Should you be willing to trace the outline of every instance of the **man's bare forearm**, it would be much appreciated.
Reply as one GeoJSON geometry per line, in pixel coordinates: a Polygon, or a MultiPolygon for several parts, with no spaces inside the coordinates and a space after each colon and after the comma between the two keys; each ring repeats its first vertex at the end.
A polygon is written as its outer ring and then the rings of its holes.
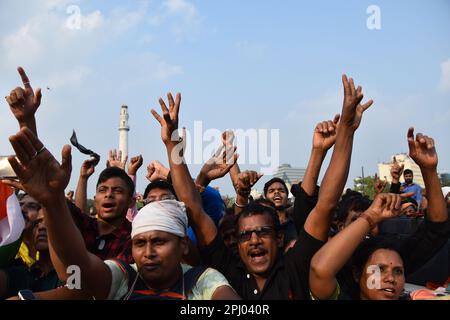
{"type": "Polygon", "coordinates": [[[45,218],[49,240],[54,251],[64,268],[66,268],[71,265],[77,265],[82,269],[87,267],[89,263],[89,259],[85,244],[80,232],[76,226],[72,218],[63,193],[59,195],[55,195],[54,201],[48,204],[43,204],[44,208],[45,218]]]}
{"type": "Polygon", "coordinates": [[[437,173],[436,169],[421,168],[421,170],[427,192],[428,205],[427,212],[427,219],[434,222],[445,222],[448,218],[448,214],[446,205],[444,197],[442,194],[440,182],[437,173]]]}
{"type": "Polygon", "coordinates": [[[20,130],[21,129],[25,127],[26,127],[32,131],[36,137],[38,137],[37,130],[36,121],[34,116],[32,119],[22,120],[24,121],[19,121],[20,130]]]}
{"type": "Polygon", "coordinates": [[[321,168],[323,162],[327,153],[328,152],[315,148],[313,148],[311,152],[310,158],[308,164],[301,186],[306,193],[310,196],[314,195],[316,189],[317,183],[321,168]]]}
{"type": "Polygon", "coordinates": [[[169,161],[172,183],[178,198],[181,201],[186,205],[187,212],[193,223],[193,227],[200,245],[208,245],[215,237],[217,233],[217,229],[214,223],[208,215],[204,213],[200,195],[193,181],[186,164],[182,161],[179,163],[175,163],[172,158],[173,153],[176,145],[172,144],[166,144],[169,161]]]}
{"type": "Polygon", "coordinates": [[[321,185],[318,202],[318,206],[327,208],[332,210],[335,207],[341,196],[347,180],[350,166],[353,143],[354,135],[354,131],[350,129],[342,128],[338,134],[335,147],[327,170],[321,185]]]}
{"type": "Polygon", "coordinates": [[[181,163],[175,163],[172,158],[175,147],[176,146],[172,144],[167,144],[167,150],[168,156],[172,183],[178,198],[189,208],[200,206],[201,208],[201,199],[200,195],[197,190],[187,167],[183,160],[181,163]]]}
{"type": "Polygon", "coordinates": [[[87,208],[87,186],[88,178],[82,177],[80,175],[78,182],[75,195],[75,204],[82,212],[87,214],[88,213],[87,208]]]}

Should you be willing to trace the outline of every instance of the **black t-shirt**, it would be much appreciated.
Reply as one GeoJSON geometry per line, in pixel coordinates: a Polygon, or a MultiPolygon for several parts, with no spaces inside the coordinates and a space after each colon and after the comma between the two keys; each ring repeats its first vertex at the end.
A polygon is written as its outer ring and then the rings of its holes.
{"type": "Polygon", "coordinates": [[[3,270],[7,276],[7,292],[5,298],[16,296],[20,290],[30,290],[34,292],[38,292],[45,291],[57,288],[65,283],[59,280],[57,274],[55,270],[53,270],[46,275],[41,277],[41,271],[35,265],[30,268],[22,264],[16,264],[12,266],[3,270]]]}
{"type": "Polygon", "coordinates": [[[283,255],[281,251],[276,263],[273,267],[262,291],[260,291],[253,276],[246,271],[245,267],[240,258],[233,254],[224,244],[220,235],[218,234],[211,244],[201,250],[204,265],[210,266],[218,270],[226,277],[230,284],[243,299],[248,300],[266,300],[309,299],[309,276],[310,262],[314,254],[320,249],[324,242],[317,240],[302,229],[299,234],[296,244],[287,253],[283,255]]]}

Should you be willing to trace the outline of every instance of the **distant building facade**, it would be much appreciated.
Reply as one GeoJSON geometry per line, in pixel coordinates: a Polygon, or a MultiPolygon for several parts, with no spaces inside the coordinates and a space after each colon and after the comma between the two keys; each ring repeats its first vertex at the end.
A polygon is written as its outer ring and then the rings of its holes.
{"type": "MultiPolygon", "coordinates": [[[[392,178],[390,172],[392,166],[394,156],[400,165],[404,164],[404,169],[409,169],[413,171],[413,182],[419,185],[423,188],[425,188],[424,181],[419,167],[407,154],[401,153],[392,156],[391,160],[388,162],[378,163],[378,175],[382,180],[386,179],[390,183],[392,182],[392,178]]],[[[404,181],[403,174],[400,178],[400,182],[403,183],[404,181]]]]}
{"type": "Polygon", "coordinates": [[[298,183],[302,181],[304,177],[306,169],[302,168],[297,168],[293,167],[289,164],[281,164],[273,175],[273,177],[275,177],[280,178],[284,180],[289,190],[290,190],[292,185],[298,183]]]}

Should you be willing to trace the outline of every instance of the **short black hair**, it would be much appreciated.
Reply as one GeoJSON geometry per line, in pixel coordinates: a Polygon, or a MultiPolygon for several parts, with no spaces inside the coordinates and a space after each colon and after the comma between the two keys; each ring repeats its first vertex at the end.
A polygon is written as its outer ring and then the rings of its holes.
{"type": "Polygon", "coordinates": [[[277,213],[276,210],[271,207],[265,206],[258,203],[252,202],[250,204],[245,207],[243,211],[240,212],[236,219],[236,226],[238,227],[240,219],[256,215],[264,215],[264,214],[268,215],[271,219],[273,223],[275,231],[278,232],[281,228],[281,226],[279,218],[277,213]]]}
{"type": "Polygon", "coordinates": [[[404,171],[404,175],[407,174],[413,174],[413,171],[410,169],[405,169],[404,171]]]}
{"type": "Polygon", "coordinates": [[[352,191],[347,191],[345,195],[342,198],[337,205],[335,213],[335,219],[339,222],[345,222],[347,218],[350,211],[352,210],[358,212],[363,212],[367,210],[373,202],[366,196],[363,196],[361,193],[352,191]]]}
{"type": "Polygon", "coordinates": [[[274,209],[276,209],[276,208],[273,202],[263,197],[261,197],[257,199],[252,201],[252,203],[259,204],[264,206],[268,206],[274,209]]]}
{"type": "Polygon", "coordinates": [[[401,201],[401,204],[411,203],[412,204],[417,208],[418,208],[418,204],[416,200],[413,198],[409,197],[404,199],[401,201]]]}
{"type": "Polygon", "coordinates": [[[152,189],[157,189],[155,188],[162,189],[166,189],[168,190],[177,198],[176,194],[173,188],[172,184],[165,180],[160,179],[158,180],[157,180],[148,184],[144,192],[143,197],[145,200],[152,189]]]}
{"type": "Polygon", "coordinates": [[[289,191],[285,182],[283,179],[275,177],[275,178],[270,179],[269,181],[265,183],[264,188],[264,196],[266,196],[269,188],[272,184],[277,183],[277,182],[282,184],[287,194],[289,194],[289,191]]]}
{"type": "Polygon", "coordinates": [[[135,187],[134,183],[132,180],[124,170],[117,167],[108,167],[101,172],[99,176],[96,188],[102,183],[112,178],[119,178],[123,180],[127,186],[129,193],[130,197],[134,195],[135,187]]]}

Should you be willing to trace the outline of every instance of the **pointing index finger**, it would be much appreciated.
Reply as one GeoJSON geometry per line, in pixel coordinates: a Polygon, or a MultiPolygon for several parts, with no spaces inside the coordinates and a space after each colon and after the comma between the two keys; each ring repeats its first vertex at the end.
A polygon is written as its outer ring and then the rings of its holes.
{"type": "Polygon", "coordinates": [[[17,69],[18,71],[24,86],[27,89],[32,89],[29,79],[24,70],[22,67],[18,67],[17,69]]]}

